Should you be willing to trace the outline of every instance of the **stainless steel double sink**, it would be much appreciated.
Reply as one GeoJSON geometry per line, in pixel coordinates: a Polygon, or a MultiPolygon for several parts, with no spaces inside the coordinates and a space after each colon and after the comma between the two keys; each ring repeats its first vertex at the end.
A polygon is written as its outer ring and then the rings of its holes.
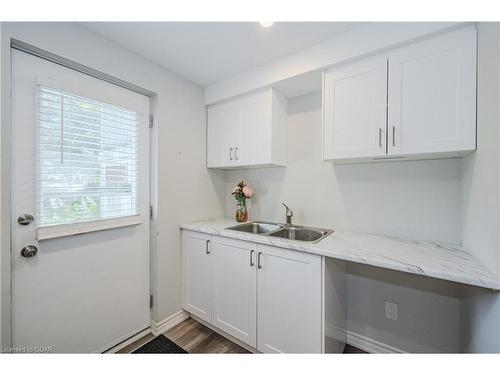
{"type": "Polygon", "coordinates": [[[231,230],[250,233],[267,236],[277,237],[285,239],[313,243],[317,243],[327,236],[334,232],[333,230],[300,226],[301,225],[289,225],[267,222],[254,221],[252,222],[246,223],[226,228],[226,229],[231,230]]]}

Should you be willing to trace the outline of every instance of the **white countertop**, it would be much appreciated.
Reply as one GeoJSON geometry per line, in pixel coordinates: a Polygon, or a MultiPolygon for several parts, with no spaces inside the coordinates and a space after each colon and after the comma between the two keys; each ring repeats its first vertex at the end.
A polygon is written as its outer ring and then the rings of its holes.
{"type": "Polygon", "coordinates": [[[500,291],[500,278],[494,275],[468,252],[458,245],[451,245],[427,242],[412,241],[385,236],[348,232],[335,232],[314,245],[306,242],[293,241],[270,236],[254,234],[224,229],[239,224],[230,219],[214,219],[182,224],[179,228],[200,232],[280,247],[358,263],[441,279],[500,291]]]}

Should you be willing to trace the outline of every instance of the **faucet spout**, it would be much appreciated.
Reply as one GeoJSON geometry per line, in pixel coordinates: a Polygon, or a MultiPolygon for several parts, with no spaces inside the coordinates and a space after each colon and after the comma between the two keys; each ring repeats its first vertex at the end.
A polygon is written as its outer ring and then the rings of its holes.
{"type": "Polygon", "coordinates": [[[286,208],[286,224],[288,225],[292,225],[292,223],[293,211],[284,203],[281,204],[286,208]]]}

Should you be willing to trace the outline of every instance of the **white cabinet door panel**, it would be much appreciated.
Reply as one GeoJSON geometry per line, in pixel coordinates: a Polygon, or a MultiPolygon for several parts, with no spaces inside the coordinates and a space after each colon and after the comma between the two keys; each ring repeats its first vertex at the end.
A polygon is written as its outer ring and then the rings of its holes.
{"type": "Polygon", "coordinates": [[[237,103],[226,103],[209,108],[207,114],[207,167],[216,167],[232,165],[235,163],[234,148],[236,144],[237,132],[240,120],[240,109],[237,103]]]}
{"type": "Polygon", "coordinates": [[[435,153],[463,150],[474,150],[476,146],[475,138],[476,126],[475,122],[476,112],[476,32],[470,28],[404,48],[395,52],[389,56],[388,106],[389,110],[388,129],[388,153],[393,155],[402,154],[435,153]]]}
{"type": "Polygon", "coordinates": [[[253,347],[256,347],[256,328],[257,324],[256,317],[256,267],[255,263],[256,255],[256,243],[240,241],[219,237],[214,240],[213,263],[213,315],[212,324],[227,333],[253,347]]]}
{"type": "Polygon", "coordinates": [[[271,159],[271,150],[270,146],[271,138],[271,103],[270,90],[250,96],[241,100],[240,104],[241,116],[241,121],[238,133],[238,138],[236,154],[236,165],[255,165],[262,164],[271,159]]]}
{"type": "Polygon", "coordinates": [[[385,58],[354,65],[325,73],[324,82],[324,159],[335,159],[358,158],[385,155],[386,151],[385,133],[386,129],[387,75],[387,61],[385,58]]]}
{"type": "Polygon", "coordinates": [[[312,255],[263,245],[257,245],[258,258],[257,293],[258,321],[257,350],[266,353],[320,353],[322,349],[322,313],[321,256],[312,255]]]}
{"type": "Polygon", "coordinates": [[[182,256],[183,278],[183,305],[184,309],[205,320],[211,323],[212,305],[212,255],[212,237],[201,233],[186,231],[182,231],[182,256]]]}

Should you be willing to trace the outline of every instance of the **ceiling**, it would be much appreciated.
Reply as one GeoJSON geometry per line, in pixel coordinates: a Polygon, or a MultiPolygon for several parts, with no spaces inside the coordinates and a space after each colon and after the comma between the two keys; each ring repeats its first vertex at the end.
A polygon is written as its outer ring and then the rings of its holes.
{"type": "Polygon", "coordinates": [[[364,24],[351,22],[279,22],[268,28],[264,28],[257,22],[85,22],[83,26],[160,65],[202,86],[206,86],[220,80],[256,67],[278,58],[311,46],[364,24]]]}

